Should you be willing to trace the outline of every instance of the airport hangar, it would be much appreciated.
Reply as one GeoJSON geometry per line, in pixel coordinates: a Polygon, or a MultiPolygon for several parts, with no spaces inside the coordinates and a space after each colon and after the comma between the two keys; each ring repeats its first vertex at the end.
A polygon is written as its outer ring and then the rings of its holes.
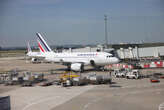
{"type": "Polygon", "coordinates": [[[107,46],[108,48],[106,49],[105,50],[103,45],[97,45],[97,47],[89,47],[73,49],[63,50],[63,52],[91,52],[102,51],[113,52],[113,50],[117,50],[115,52],[117,53],[118,57],[120,57],[122,59],[130,58],[131,59],[137,59],[141,58],[150,59],[164,59],[164,43],[145,43],[141,44],[112,44],[107,46]]]}

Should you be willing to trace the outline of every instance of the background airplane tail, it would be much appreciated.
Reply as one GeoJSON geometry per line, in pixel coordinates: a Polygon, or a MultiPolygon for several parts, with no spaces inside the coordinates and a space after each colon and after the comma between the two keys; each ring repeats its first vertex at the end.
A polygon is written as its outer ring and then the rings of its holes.
{"type": "Polygon", "coordinates": [[[27,42],[27,52],[32,52],[29,42],[27,42]]]}

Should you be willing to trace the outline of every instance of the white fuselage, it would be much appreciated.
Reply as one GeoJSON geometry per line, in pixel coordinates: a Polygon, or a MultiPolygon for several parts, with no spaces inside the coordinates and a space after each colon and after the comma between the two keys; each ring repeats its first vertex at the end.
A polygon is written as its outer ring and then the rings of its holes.
{"type": "Polygon", "coordinates": [[[26,54],[28,57],[35,58],[40,57],[44,57],[43,53],[42,55],[41,52],[33,52],[31,51],[26,54]]]}
{"type": "Polygon", "coordinates": [[[89,62],[94,61],[95,64],[101,66],[109,64],[118,63],[119,61],[119,59],[115,57],[112,56],[112,54],[104,52],[80,52],[64,53],[60,53],[48,52],[44,54],[45,56],[45,60],[54,62],[59,63],[61,62],[66,63],[81,63],[85,65],[90,65],[91,63],[89,62]]]}

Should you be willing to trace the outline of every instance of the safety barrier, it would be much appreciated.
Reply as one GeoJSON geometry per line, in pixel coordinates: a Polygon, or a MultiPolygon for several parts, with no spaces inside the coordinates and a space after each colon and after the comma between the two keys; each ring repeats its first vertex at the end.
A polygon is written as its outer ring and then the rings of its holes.
{"type": "Polygon", "coordinates": [[[154,62],[141,64],[141,67],[144,68],[160,68],[164,67],[164,61],[156,61],[154,62]]]}

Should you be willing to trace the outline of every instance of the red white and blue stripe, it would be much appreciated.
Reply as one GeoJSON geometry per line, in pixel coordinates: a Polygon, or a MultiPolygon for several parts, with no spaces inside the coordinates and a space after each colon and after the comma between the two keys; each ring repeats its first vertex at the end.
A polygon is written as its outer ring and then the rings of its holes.
{"type": "Polygon", "coordinates": [[[37,40],[39,48],[42,52],[51,52],[52,51],[50,47],[48,46],[46,42],[43,38],[40,33],[36,33],[38,39],[37,40]]]}

